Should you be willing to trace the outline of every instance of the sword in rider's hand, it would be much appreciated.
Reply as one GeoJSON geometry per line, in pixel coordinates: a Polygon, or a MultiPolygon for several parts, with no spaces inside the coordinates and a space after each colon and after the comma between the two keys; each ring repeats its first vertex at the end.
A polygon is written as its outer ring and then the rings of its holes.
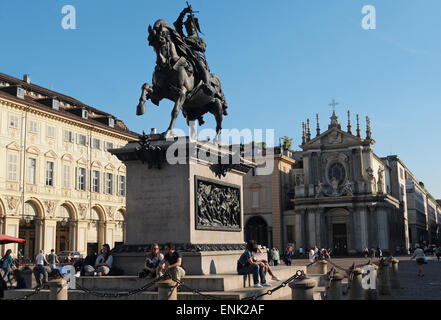
{"type": "MultiPolygon", "coordinates": [[[[198,27],[197,29],[196,23],[194,19],[194,13],[198,13],[200,11],[193,11],[193,10],[190,4],[186,1],[187,6],[190,11],[190,13],[189,13],[193,23],[194,29],[195,27],[195,32],[199,40],[200,39],[201,39],[198,32],[198,27]]],[[[201,53],[206,64],[207,64],[207,60],[204,52],[201,52],[201,53]]]]}

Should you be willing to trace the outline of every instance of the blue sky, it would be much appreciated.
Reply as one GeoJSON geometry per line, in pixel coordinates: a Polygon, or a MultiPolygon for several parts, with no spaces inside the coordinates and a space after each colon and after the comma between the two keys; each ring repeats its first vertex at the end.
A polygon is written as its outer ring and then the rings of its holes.
{"type": "MultiPolygon", "coordinates": [[[[191,0],[193,8],[200,11],[199,18],[207,45],[207,56],[211,71],[220,75],[229,105],[229,115],[224,121],[224,128],[275,128],[277,137],[286,135],[293,138],[295,147],[301,143],[301,122],[320,114],[322,129],[327,127],[332,110],[328,105],[333,98],[340,102],[336,113],[345,121],[348,108],[352,113],[354,126],[356,113],[371,116],[375,151],[380,157],[396,153],[436,197],[441,198],[440,139],[441,101],[441,1],[437,0],[333,0],[231,1],[191,0]],[[362,8],[366,5],[374,5],[377,13],[377,30],[361,29],[362,8]]],[[[160,131],[165,130],[169,122],[171,103],[163,100],[159,108],[148,103],[146,116],[136,117],[135,110],[141,86],[146,81],[150,82],[155,62],[153,50],[146,44],[147,26],[161,18],[173,23],[186,1],[158,1],[142,0],[118,1],[57,0],[37,1],[4,2],[0,8],[0,30],[1,34],[0,71],[18,77],[30,73],[32,82],[72,96],[88,104],[114,114],[136,132],[156,127],[160,131]],[[64,30],[61,26],[63,5],[72,5],[76,8],[77,30],[64,30]]],[[[214,127],[213,118],[207,114],[205,127],[214,127]]],[[[176,127],[186,129],[184,118],[180,116],[176,127]]]]}

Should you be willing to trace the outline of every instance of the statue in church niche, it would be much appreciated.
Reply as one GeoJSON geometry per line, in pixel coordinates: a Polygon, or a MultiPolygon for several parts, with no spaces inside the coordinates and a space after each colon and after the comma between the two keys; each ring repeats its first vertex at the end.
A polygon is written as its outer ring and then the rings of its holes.
{"type": "Polygon", "coordinates": [[[215,230],[236,231],[240,231],[241,221],[240,190],[239,188],[201,180],[197,180],[196,185],[196,228],[203,230],[215,230]]]}
{"type": "Polygon", "coordinates": [[[155,70],[153,76],[152,85],[145,83],[142,87],[142,92],[137,109],[137,115],[143,115],[146,111],[145,102],[150,99],[154,105],[159,105],[161,100],[166,99],[173,101],[174,106],[169,127],[162,135],[163,138],[173,137],[172,132],[177,118],[181,110],[188,123],[197,119],[200,125],[204,124],[203,115],[208,112],[212,113],[216,120],[216,136],[213,141],[217,141],[222,129],[223,116],[227,116],[227,105],[219,77],[211,73],[204,53],[206,49],[206,42],[199,36],[200,28],[199,22],[189,4],[180,14],[173,27],[163,20],[157,20],[153,26],[148,26],[148,44],[153,47],[157,57],[155,70]],[[184,32],[183,26],[185,26],[187,36],[184,32]],[[187,20],[183,21],[187,14],[187,20]]]}
{"type": "Polygon", "coordinates": [[[370,167],[366,169],[366,171],[368,175],[368,187],[370,184],[371,188],[371,191],[368,190],[368,192],[376,193],[376,186],[377,186],[375,177],[373,173],[374,172],[372,168],[370,167]]]}
{"type": "Polygon", "coordinates": [[[351,183],[348,179],[343,187],[342,192],[345,195],[349,196],[353,196],[353,186],[352,181],[351,183]]]}
{"type": "Polygon", "coordinates": [[[377,187],[378,193],[383,194],[384,192],[384,179],[383,177],[384,169],[380,167],[378,170],[378,178],[377,187]]]}
{"type": "Polygon", "coordinates": [[[332,194],[333,195],[335,195],[333,196],[339,195],[338,189],[339,183],[339,182],[334,176],[331,180],[332,194]]]}
{"type": "Polygon", "coordinates": [[[319,182],[317,187],[316,188],[316,198],[319,198],[323,196],[325,191],[324,186],[325,185],[321,182],[319,182]]]}

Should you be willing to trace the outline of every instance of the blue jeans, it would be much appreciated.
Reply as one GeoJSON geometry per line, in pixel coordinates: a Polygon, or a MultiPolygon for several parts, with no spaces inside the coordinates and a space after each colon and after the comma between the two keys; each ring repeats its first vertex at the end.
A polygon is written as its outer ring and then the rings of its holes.
{"type": "Polygon", "coordinates": [[[9,282],[10,285],[12,285],[10,270],[10,266],[9,268],[2,268],[2,269],[4,272],[3,278],[4,280],[9,282]]]}
{"type": "Polygon", "coordinates": [[[265,274],[263,270],[264,269],[259,266],[261,265],[254,264],[251,266],[247,266],[238,270],[238,274],[241,275],[253,274],[253,278],[254,284],[258,284],[259,282],[259,277],[260,275],[261,284],[265,284],[266,283],[266,279],[265,274]]]}

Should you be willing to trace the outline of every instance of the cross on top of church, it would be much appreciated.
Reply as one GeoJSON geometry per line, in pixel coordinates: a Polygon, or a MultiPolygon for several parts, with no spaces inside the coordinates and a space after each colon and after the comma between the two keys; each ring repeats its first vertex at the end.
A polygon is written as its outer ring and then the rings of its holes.
{"type": "Polygon", "coordinates": [[[335,112],[335,107],[340,104],[336,102],[335,99],[332,99],[332,102],[328,105],[333,107],[333,112],[335,112]]]}

